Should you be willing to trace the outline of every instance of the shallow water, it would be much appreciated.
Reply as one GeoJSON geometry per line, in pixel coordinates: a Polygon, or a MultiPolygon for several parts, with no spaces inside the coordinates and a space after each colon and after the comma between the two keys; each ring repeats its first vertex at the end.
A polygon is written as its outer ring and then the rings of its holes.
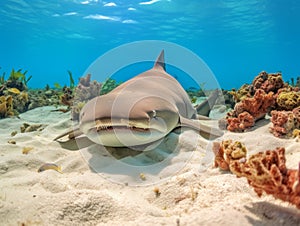
{"type": "MultiPolygon", "coordinates": [[[[90,64],[98,57],[110,50],[121,45],[135,41],[150,40],[161,40],[175,43],[187,48],[203,59],[214,74],[222,87],[227,89],[236,88],[245,83],[250,83],[253,77],[263,70],[270,72],[282,71],[285,81],[299,74],[298,61],[300,28],[298,27],[300,2],[296,0],[282,1],[261,1],[257,0],[240,2],[232,0],[201,1],[195,0],[188,1],[178,0],[145,0],[123,1],[78,0],[52,1],[7,0],[0,3],[0,26],[1,30],[0,45],[1,73],[6,71],[6,78],[12,68],[28,70],[28,74],[33,76],[28,85],[41,88],[48,84],[52,87],[54,83],[69,84],[68,70],[72,71],[75,78],[81,77],[90,64]]],[[[135,75],[140,70],[132,69],[129,76],[135,75]]],[[[111,75],[101,75],[104,80],[111,75]]],[[[166,52],[166,60],[172,56],[166,52]]],[[[147,69],[149,65],[145,65],[143,69],[147,69]]],[[[124,80],[121,75],[119,80],[124,80]]]]}

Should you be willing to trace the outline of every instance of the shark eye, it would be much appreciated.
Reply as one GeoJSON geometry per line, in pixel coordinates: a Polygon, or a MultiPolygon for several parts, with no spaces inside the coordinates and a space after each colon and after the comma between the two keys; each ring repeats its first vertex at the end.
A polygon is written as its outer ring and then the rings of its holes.
{"type": "Polygon", "coordinates": [[[152,118],[156,118],[157,116],[157,115],[155,110],[153,110],[147,114],[152,118]]]}

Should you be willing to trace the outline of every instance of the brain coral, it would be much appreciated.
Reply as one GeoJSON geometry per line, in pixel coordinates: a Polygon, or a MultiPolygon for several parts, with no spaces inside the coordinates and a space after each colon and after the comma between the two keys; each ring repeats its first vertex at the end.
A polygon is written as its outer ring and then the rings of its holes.
{"type": "Polygon", "coordinates": [[[279,93],[276,99],[276,102],[280,109],[285,110],[292,110],[297,107],[300,106],[300,91],[284,91],[279,93]]]}

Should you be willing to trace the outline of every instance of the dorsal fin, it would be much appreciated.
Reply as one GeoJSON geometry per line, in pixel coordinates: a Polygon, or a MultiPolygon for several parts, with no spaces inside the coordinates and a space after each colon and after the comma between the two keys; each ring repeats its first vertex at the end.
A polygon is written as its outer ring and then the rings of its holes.
{"type": "Polygon", "coordinates": [[[164,50],[162,50],[160,54],[156,60],[156,61],[153,68],[156,68],[157,69],[166,71],[165,67],[164,54],[164,50]]]}

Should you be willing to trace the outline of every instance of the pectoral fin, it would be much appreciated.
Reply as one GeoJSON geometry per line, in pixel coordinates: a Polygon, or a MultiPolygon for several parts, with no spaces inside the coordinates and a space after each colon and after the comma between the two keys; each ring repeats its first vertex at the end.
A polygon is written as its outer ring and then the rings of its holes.
{"type": "Polygon", "coordinates": [[[180,126],[184,127],[188,127],[193,129],[199,131],[202,136],[208,139],[213,139],[221,136],[225,133],[223,131],[219,129],[217,120],[197,120],[189,119],[182,117],[180,117],[180,126]]]}
{"type": "Polygon", "coordinates": [[[62,137],[68,136],[68,138],[69,140],[74,139],[79,136],[83,134],[79,129],[79,127],[77,127],[73,128],[73,129],[66,132],[58,136],[53,140],[55,141],[59,141],[59,139],[64,138],[62,137]]]}

